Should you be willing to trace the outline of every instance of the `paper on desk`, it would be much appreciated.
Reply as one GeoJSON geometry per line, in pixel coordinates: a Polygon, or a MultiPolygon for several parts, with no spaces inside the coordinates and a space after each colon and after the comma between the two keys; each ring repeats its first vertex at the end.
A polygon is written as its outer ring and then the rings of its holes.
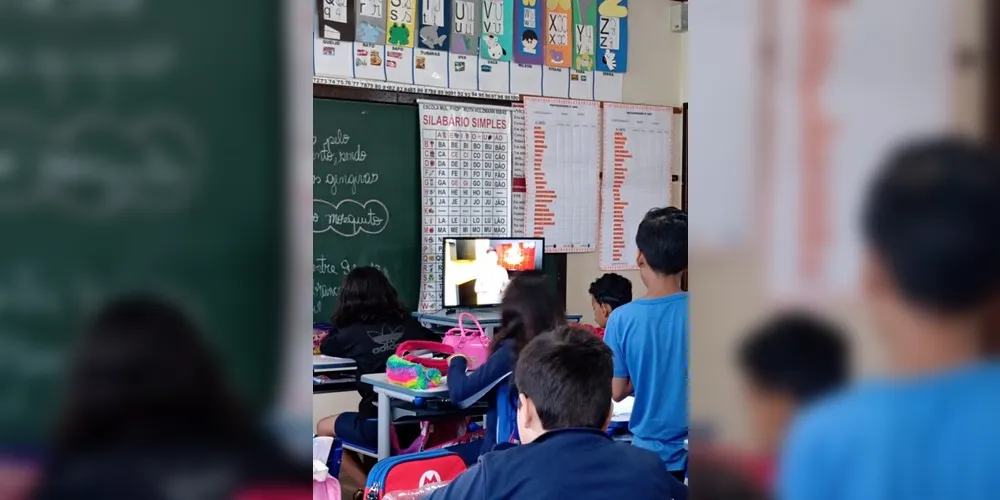
{"type": "Polygon", "coordinates": [[[630,396],[619,402],[613,402],[612,420],[617,421],[628,420],[632,411],[634,403],[634,396],[630,396]]]}
{"type": "Polygon", "coordinates": [[[324,464],[328,462],[330,452],[334,442],[334,438],[325,436],[317,436],[313,438],[313,459],[318,461],[324,464]]]}

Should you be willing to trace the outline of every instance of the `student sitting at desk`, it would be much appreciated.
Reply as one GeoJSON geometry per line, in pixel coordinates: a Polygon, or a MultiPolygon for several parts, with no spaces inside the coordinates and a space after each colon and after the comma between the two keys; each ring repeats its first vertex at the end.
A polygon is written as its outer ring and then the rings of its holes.
{"type": "Polygon", "coordinates": [[[615,309],[632,301],[632,283],[626,278],[616,273],[606,273],[589,285],[588,291],[591,296],[592,307],[596,325],[593,331],[599,337],[603,339],[605,330],[609,316],[615,309]]]}
{"type": "Polygon", "coordinates": [[[516,392],[512,389],[515,383],[510,379],[518,354],[528,342],[540,333],[565,323],[565,313],[557,298],[550,293],[547,279],[542,272],[528,271],[515,276],[506,289],[500,305],[501,324],[490,346],[490,355],[486,362],[475,371],[466,374],[467,361],[461,354],[450,358],[447,382],[450,398],[460,406],[468,406],[488,395],[488,410],[486,418],[486,431],[479,454],[490,452],[498,442],[516,442],[517,438],[513,416],[516,406],[516,392]],[[498,429],[498,412],[504,412],[503,421],[509,424],[509,429],[498,429]],[[507,435],[498,436],[499,431],[507,435]]]}
{"type": "Polygon", "coordinates": [[[604,432],[611,417],[611,396],[612,354],[607,346],[585,329],[564,325],[533,340],[524,348],[516,366],[518,398],[516,422],[523,445],[489,454],[447,486],[432,493],[428,500],[487,500],[567,498],[577,500],[619,499],[680,500],[686,498],[686,488],[669,474],[656,454],[611,440],[604,432]]]}
{"type": "MultiPolygon", "coordinates": [[[[422,326],[408,315],[395,289],[384,274],[374,267],[357,267],[346,276],[340,290],[338,306],[332,318],[333,329],[320,346],[324,355],[353,359],[357,365],[357,376],[385,372],[387,359],[394,354],[399,343],[410,340],[425,340],[440,341],[441,338],[422,326]]],[[[318,422],[316,432],[320,436],[338,437],[348,443],[367,448],[378,448],[376,394],[371,386],[358,382],[357,387],[362,398],[357,412],[347,412],[324,418],[318,422]]],[[[341,469],[358,484],[364,484],[367,475],[354,455],[344,453],[341,469]]],[[[397,428],[400,443],[409,443],[419,431],[415,424],[397,428]]]]}

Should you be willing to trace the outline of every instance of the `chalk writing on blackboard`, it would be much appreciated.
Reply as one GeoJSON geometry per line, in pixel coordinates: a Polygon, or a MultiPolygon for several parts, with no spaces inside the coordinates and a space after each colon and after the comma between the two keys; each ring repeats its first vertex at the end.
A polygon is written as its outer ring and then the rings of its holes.
{"type": "Polygon", "coordinates": [[[357,185],[371,185],[376,184],[379,180],[379,174],[368,172],[370,173],[346,174],[326,174],[325,176],[313,175],[314,184],[325,184],[330,186],[330,191],[332,195],[337,195],[340,186],[348,186],[352,195],[357,193],[357,185]]]}
{"type": "Polygon", "coordinates": [[[363,202],[350,199],[345,199],[335,203],[313,199],[313,233],[322,233],[330,231],[345,237],[352,237],[362,233],[373,235],[378,234],[385,230],[389,219],[388,208],[380,200],[370,200],[363,202]]]}
{"type": "MultiPolygon", "coordinates": [[[[352,270],[360,266],[366,265],[379,269],[392,282],[392,277],[387,267],[373,262],[363,263],[351,262],[347,259],[342,259],[338,262],[334,262],[334,259],[328,259],[325,254],[321,254],[317,257],[314,257],[314,266],[313,270],[314,274],[342,275],[346,275],[352,270]]],[[[313,315],[318,314],[322,311],[324,302],[330,300],[339,296],[340,290],[340,285],[335,286],[321,283],[321,282],[314,280],[314,285],[313,296],[314,300],[313,315]]]]}
{"type": "Polygon", "coordinates": [[[109,112],[94,112],[76,115],[57,123],[47,124],[38,117],[16,113],[0,113],[0,156],[0,210],[15,211],[52,208],[74,217],[104,220],[124,214],[170,214],[187,207],[191,199],[198,194],[205,155],[203,145],[192,125],[182,118],[171,113],[150,112],[129,118],[109,112]],[[92,146],[109,142],[123,145],[128,154],[108,154],[92,146]],[[40,142],[45,146],[40,153],[35,146],[40,142]]]}
{"type": "Polygon", "coordinates": [[[366,160],[368,154],[359,144],[343,150],[335,150],[334,147],[348,145],[351,137],[339,130],[337,135],[329,136],[324,139],[317,151],[318,138],[313,135],[314,162],[332,163],[336,165],[352,163],[360,163],[366,160]]]}

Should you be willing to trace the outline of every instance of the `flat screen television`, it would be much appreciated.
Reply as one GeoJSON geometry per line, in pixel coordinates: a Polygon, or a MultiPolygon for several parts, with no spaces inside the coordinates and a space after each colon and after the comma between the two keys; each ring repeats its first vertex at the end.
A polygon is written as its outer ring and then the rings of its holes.
{"type": "Polygon", "coordinates": [[[507,283],[519,272],[536,270],[543,271],[544,238],[473,238],[443,238],[443,291],[442,304],[444,308],[465,308],[488,307],[499,305],[507,283]]]}

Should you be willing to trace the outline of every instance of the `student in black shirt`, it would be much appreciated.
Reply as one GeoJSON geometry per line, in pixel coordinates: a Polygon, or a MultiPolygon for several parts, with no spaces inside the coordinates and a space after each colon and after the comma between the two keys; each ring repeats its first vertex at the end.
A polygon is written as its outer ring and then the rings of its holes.
{"type": "MultiPolygon", "coordinates": [[[[340,289],[338,306],[332,318],[333,329],[321,345],[321,352],[326,355],[353,359],[357,365],[358,380],[357,387],[362,398],[357,412],[347,412],[324,418],[317,425],[317,436],[335,436],[349,443],[373,449],[377,447],[377,411],[375,403],[377,397],[371,386],[360,382],[360,375],[385,372],[387,359],[394,354],[399,343],[411,340],[425,340],[440,341],[441,337],[423,327],[407,313],[395,289],[384,274],[374,267],[357,267],[345,277],[340,289]]],[[[360,464],[352,455],[344,454],[342,468],[358,484],[364,484],[366,476],[360,464]]],[[[415,437],[416,429],[401,427],[397,429],[401,444],[408,443],[405,437],[415,437]]]]}

